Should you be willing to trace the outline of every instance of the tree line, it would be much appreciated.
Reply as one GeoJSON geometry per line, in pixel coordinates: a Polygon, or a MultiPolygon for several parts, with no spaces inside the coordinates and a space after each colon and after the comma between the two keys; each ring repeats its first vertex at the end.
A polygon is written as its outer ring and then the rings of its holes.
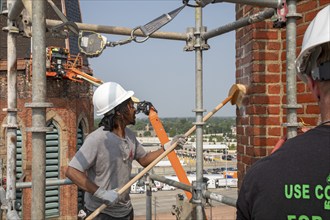
{"type": "MultiPolygon", "coordinates": [[[[236,117],[211,117],[205,124],[203,128],[203,133],[213,135],[221,133],[228,135],[226,136],[231,136],[232,132],[231,128],[236,124],[236,117]]],[[[172,137],[178,134],[184,134],[193,126],[196,121],[195,117],[189,117],[185,118],[180,117],[176,118],[160,118],[165,130],[171,138],[172,137]]],[[[148,118],[138,118],[135,125],[129,126],[132,130],[136,132],[140,131],[144,131],[144,136],[150,136],[152,130],[153,130],[148,118]],[[147,127],[149,127],[149,131],[147,131],[147,127]]],[[[101,119],[97,117],[94,121],[95,128],[97,128],[99,123],[101,119]]]]}

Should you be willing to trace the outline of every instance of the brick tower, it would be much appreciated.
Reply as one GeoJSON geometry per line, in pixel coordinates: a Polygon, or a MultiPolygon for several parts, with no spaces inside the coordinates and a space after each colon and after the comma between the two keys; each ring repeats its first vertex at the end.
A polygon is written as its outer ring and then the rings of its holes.
{"type": "MultiPolygon", "coordinates": [[[[47,132],[46,137],[46,179],[65,179],[64,172],[70,160],[83,141],[86,134],[90,133],[93,128],[93,107],[91,98],[93,90],[92,85],[86,82],[81,83],[72,81],[68,79],[59,80],[51,77],[47,77],[47,102],[52,103],[54,107],[46,109],[46,114],[47,126],[51,126],[54,128],[52,132],[47,132]]],[[[17,181],[31,182],[32,147],[31,142],[32,137],[31,132],[26,132],[26,128],[32,127],[32,112],[31,108],[26,108],[24,103],[32,103],[32,94],[31,49],[31,38],[22,36],[20,33],[17,39],[17,93],[17,120],[18,124],[17,143],[17,164],[16,162],[17,181]]],[[[46,218],[59,218],[72,219],[76,216],[81,204],[81,197],[76,187],[72,185],[52,186],[46,188],[46,207],[45,211],[46,218]]],[[[2,110],[7,108],[7,33],[1,30],[0,35],[0,147],[0,159],[2,159],[2,167],[6,166],[6,124],[7,112],[2,110]]],[[[52,0],[67,17],[69,21],[81,22],[81,17],[79,0],[52,0]]],[[[16,190],[17,199],[16,203],[22,219],[31,219],[31,188],[25,188],[16,190]]],[[[79,51],[77,44],[77,36],[71,35],[65,39],[51,37],[47,34],[46,47],[56,47],[68,49],[71,55],[77,55],[79,51]]],[[[51,19],[60,20],[52,8],[47,3],[47,19],[51,19]]],[[[7,27],[7,16],[2,14],[0,17],[0,28],[7,27]]],[[[0,1],[3,10],[6,10],[6,1],[0,1]]],[[[88,66],[87,59],[83,58],[85,66],[88,66]]]]}
{"type": "MultiPolygon", "coordinates": [[[[270,154],[273,148],[280,138],[286,134],[286,127],[281,125],[287,122],[286,115],[286,77],[286,28],[277,29],[273,28],[273,22],[267,21],[254,24],[241,28],[236,31],[236,78],[237,82],[246,85],[248,89],[247,95],[244,101],[244,106],[237,111],[237,126],[238,176],[240,185],[248,168],[259,159],[270,154]]],[[[312,97],[305,84],[297,78],[297,104],[300,104],[302,108],[297,108],[297,121],[306,123],[312,126],[316,126],[319,119],[319,111],[315,101],[312,97]]],[[[299,54],[304,33],[308,25],[315,16],[319,10],[329,4],[329,0],[304,0],[302,1],[297,1],[297,13],[302,14],[301,18],[297,20],[297,45],[296,54],[299,54]]],[[[256,13],[259,9],[255,7],[244,5],[236,5],[236,15],[237,19],[256,13]]]]}

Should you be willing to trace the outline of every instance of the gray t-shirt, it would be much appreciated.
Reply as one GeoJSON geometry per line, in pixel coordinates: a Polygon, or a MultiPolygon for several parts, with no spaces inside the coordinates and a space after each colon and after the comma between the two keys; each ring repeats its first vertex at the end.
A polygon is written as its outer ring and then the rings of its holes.
{"type": "MultiPolygon", "coordinates": [[[[101,127],[88,135],[82,146],[70,162],[69,166],[83,172],[87,171],[88,178],[97,185],[105,189],[119,189],[129,182],[130,178],[133,160],[141,158],[147,154],[140,143],[137,140],[133,132],[127,128],[125,130],[126,135],[124,139],[109,131],[103,131],[104,127],[101,127]]],[[[119,201],[115,204],[104,209],[103,212],[114,217],[122,217],[126,215],[131,211],[132,207],[128,189],[119,196],[119,201]]],[[[85,192],[85,206],[92,211],[96,209],[104,203],[99,199],[87,192],[85,192]]]]}

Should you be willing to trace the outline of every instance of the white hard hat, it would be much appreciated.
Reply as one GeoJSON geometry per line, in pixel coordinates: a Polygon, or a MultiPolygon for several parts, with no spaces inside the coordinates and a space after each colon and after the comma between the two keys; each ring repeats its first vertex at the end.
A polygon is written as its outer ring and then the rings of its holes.
{"type": "Polygon", "coordinates": [[[296,60],[297,73],[300,79],[302,79],[305,83],[307,80],[305,74],[310,74],[306,72],[306,67],[309,61],[311,53],[313,52],[314,48],[320,45],[325,43],[330,42],[330,4],[320,11],[309,25],[304,35],[301,52],[300,53],[296,60]]]}
{"type": "Polygon", "coordinates": [[[123,102],[129,98],[133,96],[134,92],[132,91],[126,91],[122,86],[117,83],[113,82],[106,82],[98,87],[95,91],[93,97],[93,103],[96,109],[96,115],[99,116],[103,115],[110,111],[123,102]]]}

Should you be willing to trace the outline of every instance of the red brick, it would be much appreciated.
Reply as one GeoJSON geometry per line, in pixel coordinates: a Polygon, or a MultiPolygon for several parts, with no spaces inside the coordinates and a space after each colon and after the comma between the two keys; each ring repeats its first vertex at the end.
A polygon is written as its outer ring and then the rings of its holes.
{"type": "Polygon", "coordinates": [[[262,106],[252,105],[253,106],[248,106],[246,110],[246,113],[249,114],[259,114],[257,115],[261,114],[265,114],[267,113],[266,109],[267,110],[266,106],[262,106]]]}
{"type": "Polygon", "coordinates": [[[267,49],[270,50],[280,50],[281,48],[281,43],[277,42],[268,42],[267,45],[267,49]]]}
{"type": "Polygon", "coordinates": [[[251,156],[247,156],[243,155],[242,157],[242,161],[244,164],[248,164],[252,165],[252,161],[253,161],[251,156]]]}
{"type": "Polygon", "coordinates": [[[280,121],[281,122],[279,117],[273,116],[266,116],[268,117],[260,116],[252,116],[251,119],[251,123],[249,124],[254,125],[266,126],[269,125],[280,125],[280,121]]]}
{"type": "Polygon", "coordinates": [[[278,32],[276,31],[266,30],[268,31],[257,31],[253,32],[253,38],[256,39],[269,40],[269,39],[273,40],[277,40],[279,36],[278,32]]]}
{"type": "Polygon", "coordinates": [[[265,94],[266,92],[266,85],[264,84],[259,84],[257,85],[253,85],[249,87],[249,93],[252,94],[265,94]]]}
{"type": "Polygon", "coordinates": [[[319,11],[311,11],[313,12],[309,12],[305,14],[305,22],[311,22],[315,17],[318,12],[319,11]]]}
{"type": "Polygon", "coordinates": [[[269,127],[267,130],[267,134],[271,136],[282,136],[281,130],[282,131],[281,127],[269,127]]]}
{"type": "Polygon", "coordinates": [[[299,100],[299,102],[308,103],[314,103],[316,101],[314,97],[310,94],[297,94],[297,100],[299,100]]]}
{"type": "Polygon", "coordinates": [[[236,133],[237,131],[237,134],[245,135],[244,128],[241,126],[237,126],[236,130],[237,129],[236,133]]]}
{"type": "Polygon", "coordinates": [[[253,41],[252,46],[253,50],[265,50],[266,46],[266,42],[262,41],[253,41]]]}
{"type": "Polygon", "coordinates": [[[251,79],[252,81],[250,82],[255,83],[279,83],[280,81],[280,76],[277,74],[269,74],[265,75],[258,73],[252,73],[252,77],[251,79]]]}
{"type": "Polygon", "coordinates": [[[309,1],[305,3],[299,4],[297,6],[297,11],[298,13],[302,13],[313,10],[313,9],[317,8],[317,1],[313,0],[311,1],[309,1]]]}
{"type": "Polygon", "coordinates": [[[278,138],[264,137],[254,137],[253,140],[253,145],[256,146],[273,146],[278,142],[278,138]]]}
{"type": "Polygon", "coordinates": [[[307,87],[306,84],[301,81],[299,82],[297,82],[297,93],[303,93],[307,91],[307,87]]]}
{"type": "Polygon", "coordinates": [[[277,95],[281,94],[281,86],[277,84],[269,84],[267,87],[268,94],[277,94],[277,95]]]}
{"type": "Polygon", "coordinates": [[[249,117],[245,116],[247,117],[239,117],[239,122],[243,125],[247,125],[249,122],[249,117]]]}
{"type": "Polygon", "coordinates": [[[240,143],[244,145],[248,145],[249,144],[249,140],[247,136],[240,136],[239,135],[240,143]]]}
{"type": "Polygon", "coordinates": [[[320,4],[319,2],[320,6],[324,6],[329,4],[329,0],[319,0],[320,4]]]}
{"type": "Polygon", "coordinates": [[[243,145],[238,144],[237,147],[237,151],[242,154],[245,154],[245,146],[243,145]]]}
{"type": "Polygon", "coordinates": [[[275,115],[273,114],[278,115],[279,115],[281,111],[281,107],[279,106],[269,106],[271,105],[267,106],[267,113],[271,115],[275,115]]]}
{"type": "Polygon", "coordinates": [[[279,59],[279,55],[278,51],[274,52],[267,52],[253,51],[253,60],[268,61],[277,61],[279,59]]]}
{"type": "Polygon", "coordinates": [[[297,36],[303,36],[307,28],[309,23],[304,23],[301,25],[297,26],[297,36]]]}
{"type": "Polygon", "coordinates": [[[267,71],[273,73],[278,73],[282,70],[280,70],[280,65],[278,64],[268,64],[267,67],[267,71]]]}
{"type": "Polygon", "coordinates": [[[267,156],[267,148],[263,147],[258,147],[254,148],[254,155],[257,157],[262,157],[267,156]]]}
{"type": "Polygon", "coordinates": [[[255,96],[251,97],[250,102],[252,104],[279,104],[280,102],[280,97],[278,96],[265,96],[257,95],[259,96],[255,96]]]}
{"type": "Polygon", "coordinates": [[[252,70],[250,71],[255,72],[264,72],[266,67],[265,64],[259,64],[253,63],[252,66],[252,70]]]}
{"type": "Polygon", "coordinates": [[[318,114],[320,113],[320,109],[318,105],[308,105],[306,109],[306,114],[318,114]]]}
{"type": "Polygon", "coordinates": [[[243,29],[241,28],[237,30],[236,31],[236,39],[240,39],[243,35],[243,29]]]}
{"type": "Polygon", "coordinates": [[[251,127],[247,127],[246,131],[246,135],[251,136],[267,135],[266,134],[266,128],[264,127],[258,126],[255,126],[251,127]]]}
{"type": "Polygon", "coordinates": [[[252,25],[253,29],[265,29],[266,27],[266,23],[264,22],[258,22],[253,24],[252,25]]]}
{"type": "Polygon", "coordinates": [[[299,121],[301,122],[302,121],[307,124],[307,126],[313,127],[317,126],[318,122],[318,115],[312,115],[307,117],[299,117],[299,121]]]}

